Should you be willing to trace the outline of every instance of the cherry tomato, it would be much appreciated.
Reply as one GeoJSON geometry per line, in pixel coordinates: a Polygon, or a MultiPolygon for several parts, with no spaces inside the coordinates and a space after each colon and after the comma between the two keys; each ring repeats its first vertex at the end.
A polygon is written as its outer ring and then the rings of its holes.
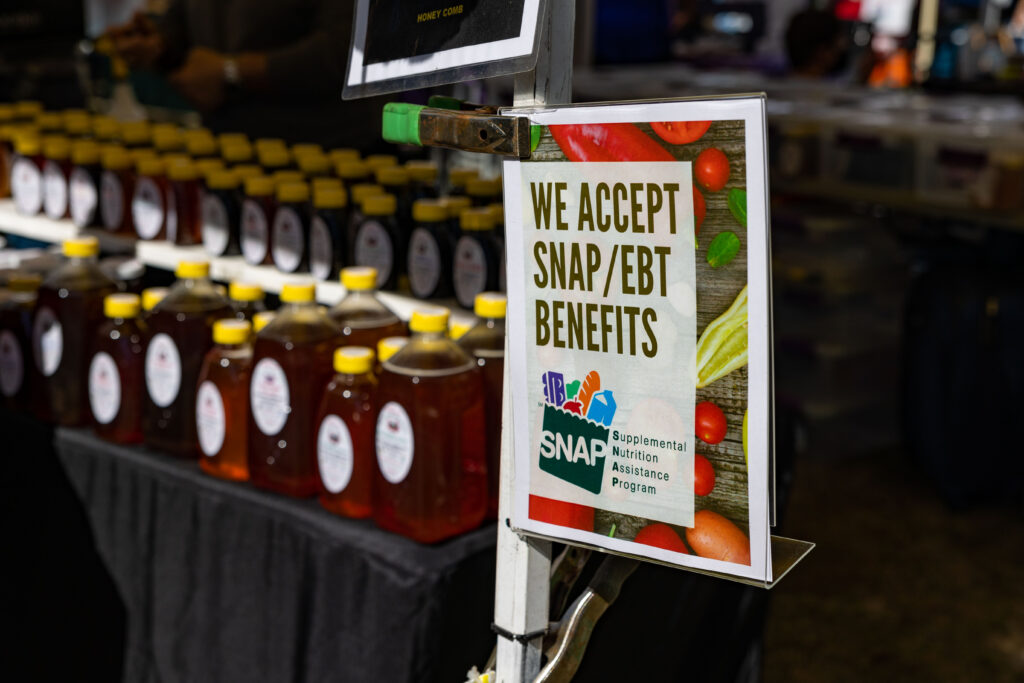
{"type": "Polygon", "coordinates": [[[703,196],[695,184],[693,187],[693,202],[695,222],[695,235],[699,233],[702,224],[706,215],[706,204],[703,196]]]}
{"type": "Polygon", "coordinates": [[[723,152],[716,148],[708,148],[699,154],[694,164],[694,172],[697,183],[709,191],[718,191],[724,188],[729,178],[730,173],[729,160],[723,152]]]}
{"type": "Polygon", "coordinates": [[[655,133],[664,141],[673,144],[685,144],[697,141],[707,132],[711,125],[711,121],[676,121],[674,122],[654,122],[650,124],[655,133]]]}
{"type": "Polygon", "coordinates": [[[719,444],[724,438],[727,431],[727,421],[721,409],[712,402],[705,401],[697,404],[695,411],[695,432],[700,439],[709,444],[719,444]]]}
{"type": "Polygon", "coordinates": [[[533,520],[588,531],[593,531],[594,525],[594,508],[586,506],[538,496],[530,495],[528,517],[533,520]]]}
{"type": "Polygon", "coordinates": [[[685,554],[689,553],[683,541],[675,530],[669,525],[662,523],[652,523],[641,529],[633,540],[637,543],[662,548],[676,552],[685,554]]]}
{"type": "Polygon", "coordinates": [[[715,475],[713,467],[705,456],[699,454],[695,454],[694,459],[694,490],[696,495],[701,496],[709,495],[713,490],[715,482],[715,475]]]}

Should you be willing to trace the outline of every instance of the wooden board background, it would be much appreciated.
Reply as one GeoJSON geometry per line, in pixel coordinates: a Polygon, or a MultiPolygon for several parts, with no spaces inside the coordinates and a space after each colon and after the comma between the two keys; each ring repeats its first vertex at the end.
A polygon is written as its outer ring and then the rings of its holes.
{"type": "MultiPolygon", "coordinates": [[[[717,192],[702,191],[708,211],[698,236],[698,245],[695,257],[697,285],[697,330],[698,338],[708,324],[728,309],[747,282],[747,230],[735,220],[728,208],[727,195],[731,188],[746,189],[745,129],[743,120],[714,121],[706,134],[698,142],[682,145],[671,145],[660,140],[647,123],[635,124],[679,160],[692,162],[705,148],[718,147],[730,161],[730,177],[724,189],[717,192]],[[741,248],[735,259],[725,266],[713,270],[707,263],[706,251],[713,238],[721,232],[730,230],[740,238],[741,248]]],[[[696,402],[710,400],[721,408],[728,420],[728,432],[722,443],[711,445],[696,439],[696,452],[708,458],[714,468],[716,480],[712,493],[706,497],[695,496],[695,510],[710,509],[730,519],[749,535],[748,480],[741,438],[742,421],[747,404],[747,371],[744,367],[696,391],[696,402]]],[[[614,524],[616,538],[632,539],[649,520],[598,510],[595,522],[595,533],[610,535],[614,524]]],[[[546,128],[530,160],[537,161],[568,161],[546,128]]]]}

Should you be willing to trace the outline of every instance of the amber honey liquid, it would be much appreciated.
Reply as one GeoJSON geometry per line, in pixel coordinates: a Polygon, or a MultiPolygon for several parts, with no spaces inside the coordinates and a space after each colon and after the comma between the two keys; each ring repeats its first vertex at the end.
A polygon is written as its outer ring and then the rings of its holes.
{"type": "Polygon", "coordinates": [[[505,328],[503,319],[486,319],[464,335],[458,342],[460,346],[475,357],[476,364],[482,373],[485,402],[485,434],[488,475],[488,519],[497,519],[499,491],[504,355],[505,328]]]}
{"type": "Polygon", "coordinates": [[[379,413],[376,438],[379,468],[374,517],[379,526],[425,543],[433,543],[477,527],[484,517],[487,503],[487,477],[485,459],[484,418],[484,398],[481,377],[471,363],[454,369],[400,368],[389,361],[384,365],[378,397],[379,413]]]}
{"type": "Polygon", "coordinates": [[[36,293],[8,293],[0,302],[0,401],[10,409],[21,410],[28,410],[31,393],[40,384],[32,357],[31,336],[32,311],[35,305],[36,293]]]}
{"type": "Polygon", "coordinates": [[[377,381],[372,374],[360,375],[336,374],[325,391],[320,408],[316,447],[322,490],[319,501],[325,508],[339,515],[354,518],[364,518],[373,515],[376,466],[374,443],[377,413],[376,406],[377,381]]]}
{"type": "Polygon", "coordinates": [[[198,382],[197,401],[195,414],[200,445],[203,455],[200,460],[200,466],[206,473],[225,479],[243,481],[249,479],[247,429],[250,375],[251,371],[252,353],[248,348],[232,348],[216,347],[207,354],[198,382]]]}
{"type": "Polygon", "coordinates": [[[382,324],[375,322],[364,323],[357,319],[350,319],[345,322],[342,327],[344,338],[341,345],[348,346],[362,346],[376,350],[378,341],[390,336],[405,336],[409,333],[406,324],[396,317],[393,322],[386,322],[382,324]]]}
{"type": "Polygon", "coordinates": [[[142,405],[139,399],[144,391],[144,332],[136,320],[108,320],[100,326],[88,372],[88,381],[90,404],[94,430],[101,438],[118,443],[138,443],[142,441],[142,405]]]}

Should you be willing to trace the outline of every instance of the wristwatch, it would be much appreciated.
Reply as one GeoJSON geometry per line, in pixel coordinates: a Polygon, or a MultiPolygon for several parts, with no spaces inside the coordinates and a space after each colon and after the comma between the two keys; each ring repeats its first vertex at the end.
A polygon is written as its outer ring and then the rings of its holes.
{"type": "Polygon", "coordinates": [[[223,66],[223,75],[226,86],[238,87],[241,83],[241,76],[237,60],[233,57],[228,57],[224,59],[223,66]]]}

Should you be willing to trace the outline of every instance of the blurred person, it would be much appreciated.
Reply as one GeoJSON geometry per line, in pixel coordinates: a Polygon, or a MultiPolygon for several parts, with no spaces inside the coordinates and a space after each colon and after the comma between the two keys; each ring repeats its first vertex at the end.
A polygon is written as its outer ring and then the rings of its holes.
{"type": "Polygon", "coordinates": [[[381,98],[342,102],[341,97],[351,35],[354,2],[349,0],[171,0],[164,15],[152,17],[137,12],[129,22],[106,31],[116,50],[133,67],[154,69],[167,75],[171,84],[202,113],[205,125],[218,132],[239,131],[254,137],[272,137],[364,148],[380,142],[381,98]]]}
{"type": "Polygon", "coordinates": [[[845,26],[830,11],[809,9],[795,13],[791,18],[785,33],[785,46],[792,74],[799,77],[820,79],[838,75],[846,68],[849,55],[849,44],[845,26]]]}

